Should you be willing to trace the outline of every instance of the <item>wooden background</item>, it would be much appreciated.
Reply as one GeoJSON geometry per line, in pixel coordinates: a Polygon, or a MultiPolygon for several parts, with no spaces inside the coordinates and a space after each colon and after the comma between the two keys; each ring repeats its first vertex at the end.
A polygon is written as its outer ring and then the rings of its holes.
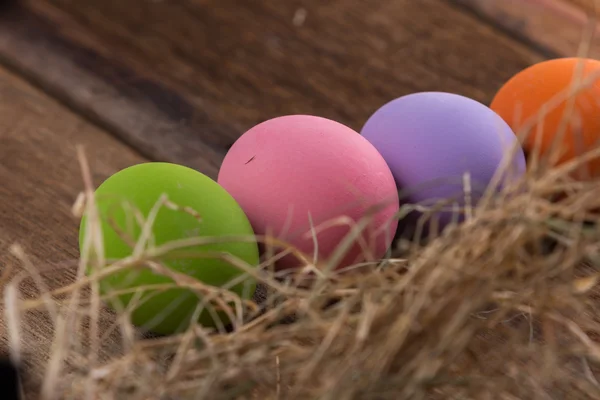
{"type": "MultiPolygon", "coordinates": [[[[70,207],[83,186],[74,147],[83,144],[91,164],[96,186],[111,174],[127,166],[147,160],[171,161],[191,166],[215,178],[222,157],[240,134],[260,121],[285,114],[307,113],[335,119],[359,131],[370,114],[390,99],[413,92],[432,90],[456,92],[487,103],[506,79],[531,64],[552,57],[576,55],[582,38],[595,32],[595,22],[587,16],[594,12],[594,0],[218,0],[32,0],[3,2],[0,13],[0,276],[18,261],[7,252],[10,245],[19,242],[40,270],[61,267],[62,274],[51,275],[57,285],[73,278],[69,262],[77,259],[77,221],[70,215],[70,207]]],[[[41,326],[30,337],[38,343],[48,342],[52,331],[41,326]]],[[[598,56],[598,45],[590,46],[590,55],[598,56]]],[[[31,362],[42,360],[46,355],[37,352],[31,362]]]]}

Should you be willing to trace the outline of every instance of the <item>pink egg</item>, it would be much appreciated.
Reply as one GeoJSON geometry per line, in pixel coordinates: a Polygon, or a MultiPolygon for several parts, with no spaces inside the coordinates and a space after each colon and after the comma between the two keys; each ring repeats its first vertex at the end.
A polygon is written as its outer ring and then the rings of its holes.
{"type": "MultiPolygon", "coordinates": [[[[255,126],[240,137],[227,153],[219,172],[218,181],[238,202],[248,217],[257,235],[270,234],[293,245],[313,259],[315,236],[318,244],[318,262],[327,262],[340,243],[348,234],[352,225],[347,222],[357,222],[365,217],[369,218],[369,224],[362,232],[362,239],[357,239],[336,268],[341,268],[361,262],[380,259],[384,256],[391,243],[397,228],[396,214],[399,209],[398,193],[392,173],[381,155],[367,140],[349,127],[328,119],[304,115],[294,115],[275,118],[255,126]],[[316,231],[316,235],[311,234],[311,225],[316,231]]],[[[295,257],[286,257],[276,264],[277,270],[301,266],[295,257]]]]}

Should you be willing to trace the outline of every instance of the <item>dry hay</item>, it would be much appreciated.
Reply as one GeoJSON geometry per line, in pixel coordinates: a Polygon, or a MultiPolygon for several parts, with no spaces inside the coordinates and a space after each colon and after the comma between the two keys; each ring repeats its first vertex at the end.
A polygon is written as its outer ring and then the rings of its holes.
{"type": "MultiPolygon", "coordinates": [[[[42,308],[54,320],[54,348],[34,350],[52,353],[44,366],[41,386],[32,385],[48,398],[74,399],[93,398],[103,399],[272,398],[392,399],[417,398],[597,398],[600,392],[596,377],[600,349],[596,342],[599,326],[595,310],[600,230],[584,227],[580,221],[599,219],[589,211],[600,207],[600,187],[596,182],[574,183],[555,172],[529,181],[527,190],[494,202],[460,226],[454,227],[426,246],[412,244],[404,260],[392,259],[376,268],[347,275],[319,275],[310,289],[275,280],[272,274],[256,275],[272,291],[268,311],[230,333],[208,332],[197,325],[182,335],[160,338],[143,338],[123,318],[101,321],[98,317],[108,318],[95,291],[84,290],[94,283],[81,276],[76,284],[47,293],[42,280],[38,279],[43,297],[19,299],[17,278],[3,290],[8,325],[12,328],[13,357],[20,358],[22,324],[39,322],[42,308]],[[568,192],[568,196],[554,202],[548,200],[553,194],[568,192]],[[551,252],[541,244],[545,239],[557,242],[551,252]],[[282,324],[277,322],[294,312],[296,320],[282,324]]],[[[129,260],[113,261],[111,269],[157,259],[163,249],[153,248],[129,260]]],[[[180,283],[225,299],[228,293],[201,287],[183,277],[172,276],[180,283]]],[[[29,276],[37,277],[34,266],[28,266],[29,276]]],[[[147,266],[161,270],[159,262],[147,266]]],[[[12,250],[24,259],[17,246],[12,250]]],[[[232,259],[250,272],[250,268],[232,259]]]]}
{"type": "MultiPolygon", "coordinates": [[[[23,270],[3,287],[3,306],[12,359],[25,365],[30,353],[48,354],[41,365],[28,365],[23,386],[31,398],[60,399],[442,399],[600,399],[600,322],[597,313],[600,271],[600,215],[600,180],[579,182],[568,177],[578,164],[599,154],[597,150],[559,168],[548,169],[536,161],[522,185],[485,200],[478,208],[469,211],[467,220],[425,244],[400,240],[394,256],[350,274],[336,274],[309,263],[295,278],[313,272],[312,286],[295,284],[294,279],[277,279],[273,273],[259,272],[226,254],[210,255],[227,259],[260,281],[268,294],[261,311],[256,303],[243,304],[239,300],[230,311],[239,323],[231,331],[210,331],[196,325],[178,336],[146,337],[127,322],[127,311],[116,315],[104,309],[98,293],[97,276],[89,279],[82,272],[89,256],[83,253],[77,280],[67,287],[49,288],[41,274],[17,245],[12,250],[23,262],[23,270]],[[35,331],[43,326],[39,318],[51,320],[53,343],[35,343],[35,331]],[[18,291],[25,280],[36,282],[39,295],[25,298],[18,291]]],[[[168,273],[159,261],[163,253],[211,239],[190,239],[145,249],[124,260],[93,260],[106,264],[104,271],[133,266],[168,273]]],[[[233,299],[228,291],[207,287],[174,272],[169,272],[176,285],[189,287],[211,300],[207,307],[217,307],[233,299]]],[[[87,196],[80,197],[73,211],[80,216],[84,205],[93,211],[91,180],[82,156],[87,196]]]]}
{"type": "MultiPolygon", "coordinates": [[[[71,286],[50,290],[17,245],[12,251],[26,263],[25,272],[4,287],[5,318],[10,332],[13,359],[27,361],[20,349],[50,353],[47,364],[30,367],[41,371],[39,386],[32,382],[28,389],[50,399],[188,399],[276,398],[387,399],[420,398],[597,398],[600,394],[597,378],[600,350],[597,341],[600,327],[596,312],[600,230],[584,226],[583,221],[600,222],[593,210],[600,208],[600,187],[596,181],[581,183],[567,179],[563,168],[528,180],[527,188],[490,201],[463,224],[453,227],[427,245],[412,244],[403,250],[405,259],[389,259],[378,266],[347,275],[319,272],[310,288],[275,279],[273,274],[260,274],[226,254],[217,254],[253,274],[270,290],[267,311],[230,332],[210,332],[197,325],[179,336],[156,338],[144,337],[121,318],[103,311],[94,280],[81,277],[71,286]],[[39,327],[39,318],[52,318],[54,334],[52,348],[27,348],[20,331],[39,327]],[[36,298],[20,299],[18,288],[24,278],[36,280],[41,294],[36,298]],[[296,319],[280,323],[292,313],[296,319]],[[561,200],[548,200],[562,193],[561,200]],[[554,248],[542,245],[550,240],[554,248]]],[[[134,265],[164,272],[159,260],[165,246],[146,250],[130,259],[107,262],[110,269],[134,265]]],[[[171,273],[178,285],[188,286],[216,300],[232,296],[227,291],[204,287],[197,282],[171,273]]],[[[256,304],[240,305],[231,312],[251,314],[256,304]]],[[[192,244],[188,241],[168,244],[169,250],[192,244]]]]}

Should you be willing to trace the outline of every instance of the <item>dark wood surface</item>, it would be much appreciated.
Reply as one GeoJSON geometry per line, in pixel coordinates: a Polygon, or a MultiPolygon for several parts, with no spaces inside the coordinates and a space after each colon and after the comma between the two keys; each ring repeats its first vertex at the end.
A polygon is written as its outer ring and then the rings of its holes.
{"type": "MultiPolygon", "coordinates": [[[[543,0],[292,0],[220,0],[27,0],[15,7],[0,10],[0,274],[17,261],[7,251],[11,243],[20,242],[38,269],[63,267],[60,274],[48,276],[52,285],[59,285],[73,278],[74,268],[68,264],[77,258],[77,222],[70,214],[70,207],[83,186],[75,153],[75,144],[85,144],[96,184],[115,171],[143,160],[162,160],[186,164],[215,178],[224,153],[242,132],[264,119],[286,114],[307,113],[332,118],[359,130],[369,115],[385,102],[411,92],[431,90],[452,91],[487,103],[505,80],[524,67],[554,54],[573,55],[577,46],[576,33],[582,23],[550,8],[543,8],[548,15],[541,23],[534,11],[543,0]]],[[[48,343],[52,331],[42,320],[30,337],[38,345],[48,343]]],[[[36,352],[32,363],[44,359],[44,352],[36,352]]]]}
{"type": "Polygon", "coordinates": [[[182,0],[178,1],[114,0],[92,1],[68,0],[28,0],[24,10],[7,13],[0,23],[0,57],[14,68],[29,75],[41,86],[137,148],[147,157],[183,163],[214,176],[224,153],[240,134],[262,120],[285,114],[308,113],[335,119],[358,130],[374,110],[394,97],[416,91],[437,90],[457,92],[487,102],[499,86],[516,71],[542,58],[540,54],[495,29],[447,0],[295,1],[182,0]]]}

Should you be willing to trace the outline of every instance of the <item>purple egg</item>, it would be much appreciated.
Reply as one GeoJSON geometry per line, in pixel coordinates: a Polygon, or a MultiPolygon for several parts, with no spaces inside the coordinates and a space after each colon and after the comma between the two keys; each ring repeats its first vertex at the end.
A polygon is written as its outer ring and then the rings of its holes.
{"type": "MultiPolygon", "coordinates": [[[[502,166],[503,158],[516,144],[517,137],[503,119],[488,107],[472,99],[455,94],[439,92],[423,92],[400,97],[384,105],[369,118],[360,133],[376,147],[388,164],[400,189],[409,203],[424,203],[431,204],[441,200],[449,200],[464,206],[465,193],[463,179],[465,173],[470,173],[471,197],[473,204],[478,200],[489,185],[498,168],[502,166]]],[[[524,153],[519,147],[499,186],[507,185],[508,181],[522,176],[526,170],[524,153]]],[[[452,213],[442,213],[439,218],[442,224],[450,219],[452,213]]]]}

